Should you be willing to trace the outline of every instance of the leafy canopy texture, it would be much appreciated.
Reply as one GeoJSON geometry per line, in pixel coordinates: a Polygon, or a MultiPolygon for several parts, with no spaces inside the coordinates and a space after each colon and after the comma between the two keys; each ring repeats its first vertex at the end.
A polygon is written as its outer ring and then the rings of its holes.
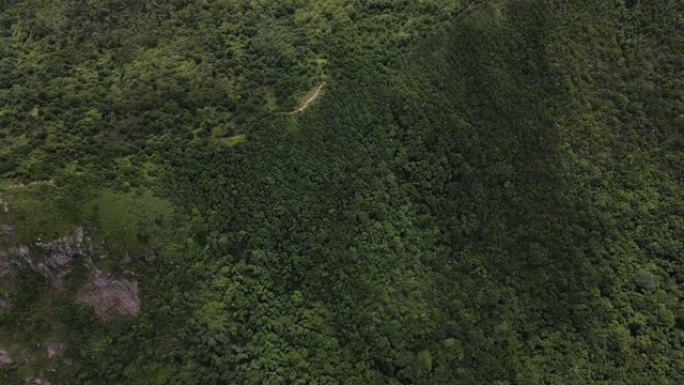
{"type": "Polygon", "coordinates": [[[401,0],[10,1],[0,1],[0,383],[14,385],[39,380],[61,385],[384,384],[683,384],[684,374],[684,2],[673,0],[546,1],[536,0],[413,1],[401,0]],[[84,287],[96,288],[116,304],[116,295],[139,296],[140,310],[134,315],[99,317],[82,299],[84,287]],[[72,235],[75,228],[83,229],[85,239],[64,272],[58,258],[36,244],[72,235]]]}

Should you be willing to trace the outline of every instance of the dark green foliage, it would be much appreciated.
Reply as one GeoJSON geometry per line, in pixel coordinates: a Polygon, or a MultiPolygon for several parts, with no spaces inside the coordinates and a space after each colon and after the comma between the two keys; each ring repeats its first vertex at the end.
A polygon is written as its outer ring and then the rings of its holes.
{"type": "MultiPolygon", "coordinates": [[[[683,6],[677,1],[498,1],[451,2],[405,1],[310,2],[95,2],[87,8],[80,2],[10,4],[0,20],[15,32],[2,35],[2,50],[19,61],[1,59],[0,91],[8,102],[2,110],[0,170],[5,178],[57,179],[54,195],[64,200],[77,185],[90,193],[82,216],[114,254],[133,253],[132,267],[141,283],[143,310],[139,318],[102,325],[84,308],[67,300],[81,277],[74,276],[66,291],[49,300],[70,310],[59,317],[74,365],[56,372],[61,384],[534,384],[678,384],[684,381],[683,154],[684,69],[683,6]],[[304,113],[294,117],[273,113],[293,109],[299,96],[326,78],[326,94],[304,113]],[[160,254],[154,263],[140,262],[149,249],[160,254]]],[[[48,333],[40,312],[31,319],[37,334],[20,331],[18,320],[31,314],[29,305],[51,289],[33,275],[22,281],[21,306],[0,312],[0,327],[12,331],[11,339],[30,343],[48,333]]]]}

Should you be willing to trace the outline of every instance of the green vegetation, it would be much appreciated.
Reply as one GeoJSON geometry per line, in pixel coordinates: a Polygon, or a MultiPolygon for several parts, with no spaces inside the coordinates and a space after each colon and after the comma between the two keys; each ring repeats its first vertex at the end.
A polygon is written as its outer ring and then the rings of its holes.
{"type": "Polygon", "coordinates": [[[246,134],[238,134],[240,135],[231,136],[233,137],[223,139],[223,143],[228,146],[233,146],[237,144],[242,143],[247,140],[247,138],[246,134]]]}
{"type": "Polygon", "coordinates": [[[0,369],[0,383],[21,384],[31,375],[50,379],[53,384],[420,384],[677,384],[684,382],[684,87],[684,5],[677,1],[401,1],[127,1],[34,1],[0,3],[0,137],[0,199],[10,204],[0,221],[16,227],[15,244],[56,238],[81,225],[101,247],[98,267],[114,274],[134,274],[142,290],[140,316],[105,323],[73,298],[86,273],[75,271],[58,291],[37,274],[28,271],[0,288],[13,304],[0,310],[0,346],[16,357],[34,357],[0,369]],[[62,358],[46,360],[40,344],[56,338],[68,346],[62,358]],[[299,108],[325,80],[326,85],[314,108],[290,117],[281,113],[299,108]]]}
{"type": "MultiPolygon", "coordinates": [[[[34,184],[24,185],[5,184],[0,190],[0,197],[7,205],[7,212],[3,203],[0,212],[0,223],[10,223],[16,228],[16,243],[22,243],[32,242],[38,239],[48,239],[55,238],[68,231],[79,223],[78,218],[71,214],[76,210],[76,203],[71,203],[64,199],[53,184],[47,183],[38,183],[34,184]]],[[[68,199],[78,200],[78,195],[72,195],[68,199]]],[[[9,243],[8,239],[2,239],[2,243],[9,243]]]]}
{"type": "Polygon", "coordinates": [[[98,193],[92,201],[85,205],[88,210],[88,218],[91,222],[91,228],[102,237],[110,252],[115,255],[121,255],[125,253],[142,253],[147,248],[155,249],[161,247],[159,243],[167,241],[162,233],[180,225],[173,223],[172,210],[168,202],[154,196],[148,191],[137,190],[133,192],[125,193],[106,190],[98,193]]]}

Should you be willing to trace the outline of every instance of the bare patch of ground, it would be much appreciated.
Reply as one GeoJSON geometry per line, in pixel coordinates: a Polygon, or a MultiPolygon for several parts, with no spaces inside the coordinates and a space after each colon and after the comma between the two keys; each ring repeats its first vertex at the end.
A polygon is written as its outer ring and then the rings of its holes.
{"type": "Polygon", "coordinates": [[[106,275],[99,271],[95,271],[91,279],[78,293],[78,299],[89,306],[93,308],[97,315],[104,321],[108,321],[123,316],[137,316],[140,311],[140,304],[138,283],[134,280],[124,279],[116,279],[106,275]]]}
{"type": "Polygon", "coordinates": [[[51,341],[49,342],[45,342],[44,345],[45,351],[48,358],[51,358],[62,355],[65,349],[65,345],[63,343],[55,341],[51,341]]]}
{"type": "Polygon", "coordinates": [[[324,87],[326,83],[325,81],[318,85],[315,89],[315,90],[311,96],[305,100],[303,105],[299,108],[287,113],[288,115],[292,115],[303,112],[304,111],[308,108],[310,104],[318,98],[323,87],[324,87]]]}
{"type": "MultiPolygon", "coordinates": [[[[54,240],[43,242],[36,242],[34,247],[21,245],[0,249],[0,279],[13,276],[21,269],[27,267],[44,277],[56,288],[61,288],[65,277],[72,271],[76,263],[81,263],[87,268],[90,277],[88,281],[77,293],[77,300],[91,307],[103,321],[108,321],[121,316],[137,316],[140,310],[139,288],[137,281],[130,279],[118,279],[101,272],[92,261],[93,251],[92,242],[84,235],[84,229],[79,227],[69,234],[54,240]]],[[[0,309],[9,306],[10,297],[0,295],[0,309]]],[[[54,345],[52,350],[55,355],[58,350],[54,345]]]]}
{"type": "Polygon", "coordinates": [[[0,366],[5,366],[13,364],[13,361],[9,354],[6,350],[2,349],[0,349],[0,366]]]}

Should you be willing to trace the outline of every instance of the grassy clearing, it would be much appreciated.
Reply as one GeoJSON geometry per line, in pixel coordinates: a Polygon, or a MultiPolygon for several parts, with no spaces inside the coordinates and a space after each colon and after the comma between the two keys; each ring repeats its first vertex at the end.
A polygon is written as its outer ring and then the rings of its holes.
{"type": "Polygon", "coordinates": [[[7,203],[8,211],[0,210],[0,223],[10,224],[15,227],[16,236],[14,240],[18,243],[32,243],[36,241],[56,238],[72,229],[78,224],[79,212],[77,198],[71,201],[62,199],[57,187],[50,184],[34,184],[25,186],[5,185],[0,191],[0,198],[7,203]]]}
{"type": "Polygon", "coordinates": [[[50,184],[37,184],[24,186],[8,186],[0,187],[0,199],[7,203],[9,209],[6,213],[0,206],[0,222],[15,226],[15,238],[2,237],[0,245],[21,244],[32,244],[39,240],[49,240],[58,238],[69,233],[79,226],[85,226],[94,237],[103,242],[108,252],[118,254],[140,252],[159,238],[158,234],[166,234],[165,227],[169,224],[173,209],[170,203],[153,195],[151,191],[143,189],[132,189],[126,192],[105,189],[75,193],[50,184]]]}
{"type": "Polygon", "coordinates": [[[166,201],[153,195],[149,190],[134,190],[130,192],[123,192],[108,190],[102,190],[87,206],[87,218],[93,225],[94,234],[105,242],[105,250],[116,254],[141,252],[150,245],[151,241],[158,239],[158,235],[164,233],[163,228],[168,224],[172,214],[172,206],[166,201]]]}
{"type": "Polygon", "coordinates": [[[225,145],[231,147],[244,142],[248,139],[246,134],[240,134],[232,137],[223,139],[222,142],[225,145]]]}

